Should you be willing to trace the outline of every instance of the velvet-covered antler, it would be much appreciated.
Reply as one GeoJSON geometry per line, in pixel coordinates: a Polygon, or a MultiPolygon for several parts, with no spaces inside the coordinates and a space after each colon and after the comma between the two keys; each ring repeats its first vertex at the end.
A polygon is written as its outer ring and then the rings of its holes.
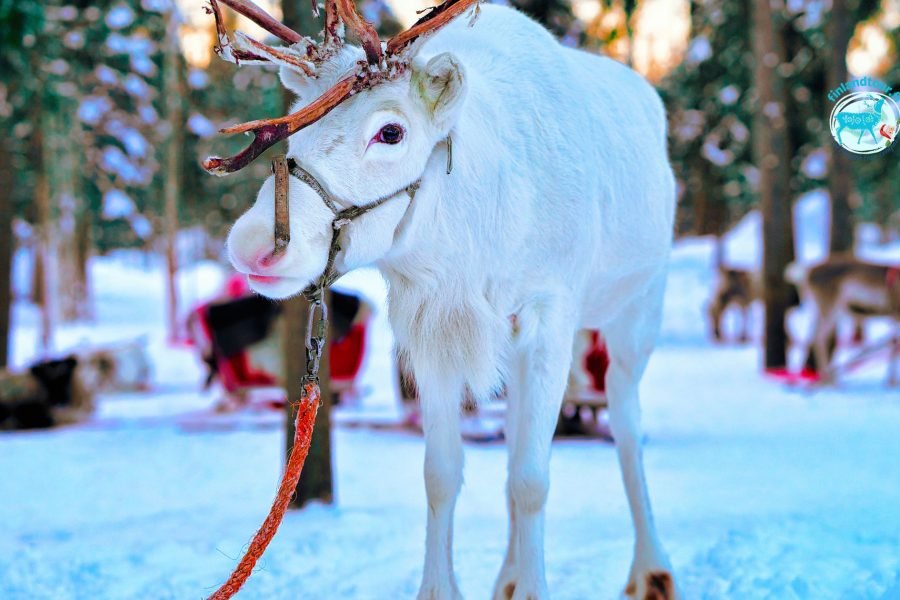
{"type": "MultiPolygon", "coordinates": [[[[309,105],[294,113],[282,117],[252,121],[224,129],[222,133],[253,133],[254,138],[248,148],[230,158],[210,157],[203,162],[203,167],[212,174],[223,175],[242,169],[268,148],[318,120],[354,94],[380,82],[394,78],[404,71],[409,59],[406,52],[415,41],[439,29],[474,5],[477,14],[479,0],[447,0],[433,8],[410,28],[398,34],[388,41],[384,52],[376,31],[357,11],[354,0],[325,0],[325,24],[322,44],[307,46],[305,58],[300,58],[293,53],[275,49],[243,35],[238,38],[242,48],[235,48],[229,41],[215,0],[210,0],[219,36],[218,54],[233,62],[243,61],[264,62],[272,57],[281,62],[286,62],[310,76],[315,76],[317,63],[326,59],[343,43],[340,26],[341,22],[358,37],[368,60],[359,64],[354,72],[339,81],[309,105]]],[[[273,18],[247,0],[219,0],[290,44],[309,40],[287,28],[283,29],[272,27],[273,18]],[[291,34],[297,37],[292,42],[291,34]]]]}

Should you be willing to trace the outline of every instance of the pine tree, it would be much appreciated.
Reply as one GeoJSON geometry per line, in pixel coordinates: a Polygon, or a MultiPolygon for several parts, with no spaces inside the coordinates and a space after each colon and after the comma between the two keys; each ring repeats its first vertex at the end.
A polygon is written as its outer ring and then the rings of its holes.
{"type": "Polygon", "coordinates": [[[17,170],[20,160],[21,146],[15,134],[16,124],[22,122],[36,89],[29,67],[31,47],[43,25],[43,10],[40,3],[11,0],[0,0],[0,70],[4,75],[0,84],[0,368],[5,368],[9,361],[12,289],[12,256],[15,240],[12,228],[17,196],[23,186],[17,170]]]}

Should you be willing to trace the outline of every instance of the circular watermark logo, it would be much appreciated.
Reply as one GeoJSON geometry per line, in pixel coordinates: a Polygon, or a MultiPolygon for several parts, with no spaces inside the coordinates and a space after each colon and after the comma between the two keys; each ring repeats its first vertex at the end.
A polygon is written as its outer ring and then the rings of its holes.
{"type": "Polygon", "coordinates": [[[892,97],[877,91],[858,91],[842,96],[836,103],[832,110],[829,123],[832,136],[841,147],[849,152],[859,155],[874,155],[885,151],[891,147],[897,138],[900,127],[900,107],[892,97]]]}

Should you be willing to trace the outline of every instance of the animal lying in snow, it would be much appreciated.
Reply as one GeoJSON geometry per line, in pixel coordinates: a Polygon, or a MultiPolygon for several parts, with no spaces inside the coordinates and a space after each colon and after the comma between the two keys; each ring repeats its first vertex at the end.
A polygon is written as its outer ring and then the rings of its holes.
{"type": "Polygon", "coordinates": [[[77,374],[78,362],[73,356],[64,359],[43,361],[35,364],[25,373],[0,372],[0,429],[24,429],[43,428],[76,422],[85,418],[93,411],[92,397],[85,389],[77,374]]]}
{"type": "Polygon", "coordinates": [[[122,392],[145,391],[150,387],[151,366],[145,337],[104,346],[87,349],[78,352],[79,368],[81,379],[87,388],[93,392],[122,392]]]}
{"type": "MultiPolygon", "coordinates": [[[[227,240],[231,262],[260,294],[279,299],[299,293],[325,270],[334,216],[326,200],[342,208],[386,200],[342,228],[336,266],[340,272],[375,263],[389,283],[389,315],[399,348],[415,374],[421,400],[425,441],[425,484],[428,500],[425,563],[419,599],[459,598],[452,557],[453,510],[463,479],[463,451],[460,439],[460,402],[467,394],[482,400],[506,384],[509,394],[507,433],[509,468],[507,491],[510,525],[508,548],[492,594],[495,599],[545,599],[549,594],[544,571],[544,510],[548,494],[550,446],[570,368],[574,336],[582,327],[601,331],[612,359],[606,378],[610,417],[636,536],[635,551],[624,589],[628,598],[670,600],[678,596],[669,561],[656,533],[641,459],[638,386],[657,337],[673,227],[675,187],[666,152],[666,117],[657,93],[641,76],[613,60],[561,46],[544,28],[513,9],[487,4],[473,27],[459,17],[412,48],[408,63],[386,71],[373,47],[338,45],[305,61],[259,44],[250,46],[256,54],[281,65],[281,82],[299,97],[295,110],[344,93],[344,82],[367,57],[371,66],[356,79],[383,74],[304,124],[290,139],[289,156],[299,168],[289,183],[290,243],[284,248],[273,244],[275,178],[266,179],[253,206],[236,222],[227,240]]],[[[232,159],[208,159],[206,167],[219,172],[237,169],[256,155],[253,148],[232,159]]],[[[267,130],[280,135],[282,125],[258,125],[256,145],[267,130]]]]}

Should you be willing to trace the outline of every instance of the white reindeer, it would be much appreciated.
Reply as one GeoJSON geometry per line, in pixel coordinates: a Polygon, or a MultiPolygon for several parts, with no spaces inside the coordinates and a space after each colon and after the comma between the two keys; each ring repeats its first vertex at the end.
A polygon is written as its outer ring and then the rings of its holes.
{"type": "MultiPolygon", "coordinates": [[[[414,371],[421,398],[426,450],[424,472],[428,503],[424,574],[419,599],[459,598],[452,557],[453,513],[463,478],[463,452],[460,435],[460,402],[467,388],[475,398],[486,398],[505,382],[509,391],[507,434],[509,453],[507,495],[510,520],[508,548],[492,596],[497,599],[540,600],[548,597],[543,555],[544,511],[548,493],[551,443],[569,371],[573,338],[581,327],[601,330],[613,359],[607,377],[610,417],[636,537],[634,556],[624,593],[632,599],[673,599],[678,593],[654,526],[641,457],[638,386],[658,334],[675,204],[674,179],[667,159],[665,110],[653,88],[635,72],[612,60],[561,46],[544,28],[509,7],[486,6],[472,28],[464,17],[455,20],[417,45],[409,70],[359,92],[289,139],[289,156],[310,173],[343,208],[391,198],[343,228],[337,266],[343,271],[375,263],[389,283],[389,312],[397,343],[414,371]],[[452,140],[452,171],[448,173],[448,138],[452,140]],[[417,193],[407,188],[420,180],[417,193]]],[[[273,249],[274,180],[266,180],[253,207],[236,222],[227,241],[232,262],[258,293],[277,299],[297,294],[322,273],[329,249],[333,214],[309,184],[290,178],[291,242],[282,254],[273,249]]],[[[294,60],[261,50],[267,59],[280,63],[282,83],[298,95],[298,109],[331,88],[365,57],[358,47],[344,46],[317,66],[314,78],[294,60]]]]}

